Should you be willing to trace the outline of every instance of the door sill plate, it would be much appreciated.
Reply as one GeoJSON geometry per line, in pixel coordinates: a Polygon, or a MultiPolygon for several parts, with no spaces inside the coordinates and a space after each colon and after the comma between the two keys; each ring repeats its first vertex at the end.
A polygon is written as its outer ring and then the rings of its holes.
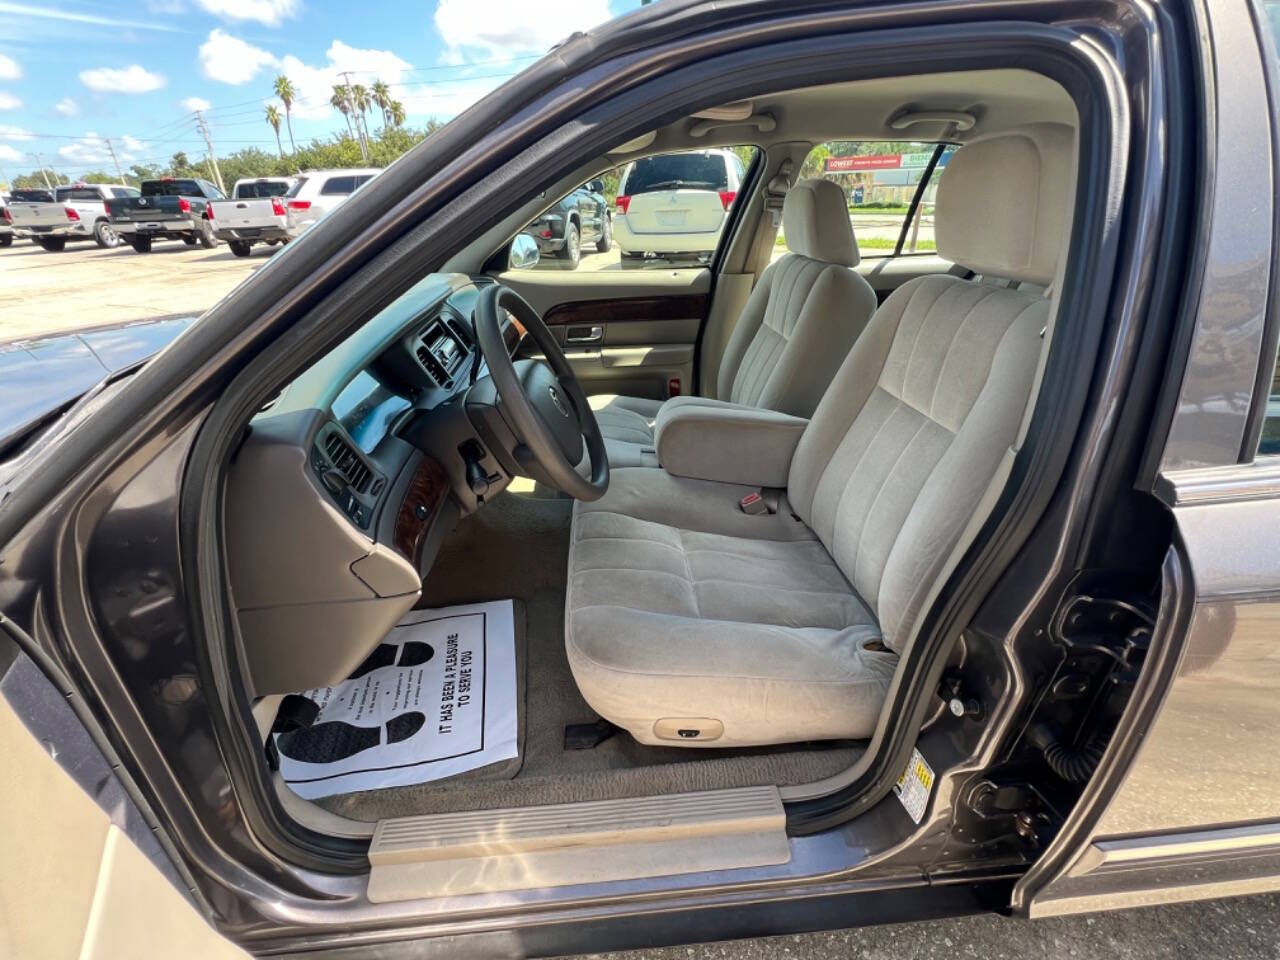
{"type": "Polygon", "coordinates": [[[781,864],[790,859],[783,807],[776,787],[766,786],[652,797],[397,818],[378,822],[369,852],[371,871],[367,896],[374,903],[693,873],[781,864]]]}

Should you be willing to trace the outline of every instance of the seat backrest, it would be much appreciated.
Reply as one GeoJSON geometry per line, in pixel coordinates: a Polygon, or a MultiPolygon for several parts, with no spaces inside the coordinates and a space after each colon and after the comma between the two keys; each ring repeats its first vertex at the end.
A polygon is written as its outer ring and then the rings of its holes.
{"type": "Polygon", "coordinates": [[[853,343],[863,331],[877,304],[871,285],[851,269],[860,259],[843,191],[835,182],[814,179],[801,181],[786,194],[783,210],[783,231],[789,253],[764,270],[728,341],[718,377],[716,398],[809,418],[853,343]]]}
{"type": "MultiPolygon", "coordinates": [[[[893,649],[914,618],[1016,436],[1030,396],[1050,311],[1048,299],[1005,286],[964,280],[950,275],[914,279],[896,290],[879,309],[839,371],[799,443],[789,477],[788,496],[793,509],[813,529],[880,623],[886,645],[893,649]]],[[[941,255],[984,275],[1043,284],[1053,281],[1064,239],[1074,164],[1073,132],[1065,126],[1041,124],[963,145],[952,157],[940,181],[935,211],[937,247],[941,255]]]]}

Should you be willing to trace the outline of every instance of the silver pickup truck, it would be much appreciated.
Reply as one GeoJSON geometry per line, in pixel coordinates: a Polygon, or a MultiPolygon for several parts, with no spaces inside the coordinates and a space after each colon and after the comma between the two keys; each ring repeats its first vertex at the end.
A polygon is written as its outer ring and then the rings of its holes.
{"type": "Polygon", "coordinates": [[[74,183],[49,189],[19,189],[14,191],[9,207],[14,235],[32,239],[47,251],[61,252],[68,241],[93,240],[102,248],[112,248],[120,243],[119,235],[111,225],[107,203],[111,200],[136,197],[140,194],[136,188],[111,184],[74,183]]]}
{"type": "Polygon", "coordinates": [[[267,177],[238,180],[234,186],[231,199],[212,202],[209,208],[209,219],[213,222],[215,235],[220,240],[226,241],[233,254],[242,258],[250,255],[252,245],[256,243],[281,244],[288,242],[286,196],[297,181],[298,177],[267,177]]]}

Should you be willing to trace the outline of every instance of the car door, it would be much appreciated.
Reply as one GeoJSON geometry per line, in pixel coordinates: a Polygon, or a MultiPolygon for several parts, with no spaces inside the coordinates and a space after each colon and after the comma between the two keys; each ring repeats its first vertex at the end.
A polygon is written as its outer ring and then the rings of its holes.
{"type": "MultiPolygon", "coordinates": [[[[1184,370],[1170,385],[1174,414],[1154,451],[1151,488],[1172,512],[1193,601],[1186,626],[1175,638],[1182,645],[1135,756],[1097,803],[1093,818],[1081,826],[1081,842],[1051,872],[1026,878],[1015,891],[1015,906],[1035,916],[1280,889],[1280,676],[1280,372],[1275,351],[1280,330],[1276,305],[1273,130],[1267,90],[1278,68],[1274,38],[1257,32],[1247,6],[1213,5],[1205,8],[1217,58],[1233,63],[1218,119],[1213,196],[1205,265],[1184,370]]],[[[1270,2],[1271,23],[1280,23],[1280,3],[1270,2]]]]}
{"type": "Polygon", "coordinates": [[[185,956],[227,960],[249,956],[210,927],[180,887],[181,882],[137,807],[62,695],[6,634],[0,634],[0,760],[7,774],[0,789],[0,817],[6,825],[0,850],[5,869],[0,872],[0,957],[101,960],[123,957],[145,960],[185,956]]]}
{"type": "Polygon", "coordinates": [[[538,310],[564,348],[587,394],[618,394],[659,400],[693,391],[697,339],[710,302],[713,275],[706,264],[655,264],[650,267],[624,270],[617,243],[602,253],[595,248],[601,223],[616,195],[620,171],[612,171],[599,182],[604,194],[596,195],[585,184],[571,194],[569,208],[578,210],[584,230],[582,258],[575,270],[567,260],[543,256],[535,268],[498,272],[498,279],[522,294],[538,310]]]}

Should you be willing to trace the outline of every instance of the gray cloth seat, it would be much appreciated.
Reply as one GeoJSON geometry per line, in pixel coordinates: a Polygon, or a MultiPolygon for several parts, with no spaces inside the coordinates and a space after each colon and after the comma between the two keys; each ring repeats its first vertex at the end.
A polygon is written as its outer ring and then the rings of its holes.
{"type": "MultiPolygon", "coordinates": [[[[775,515],[749,516],[736,508],[746,486],[678,477],[653,469],[617,469],[605,498],[575,506],[566,603],[566,644],[575,679],[588,704],[642,742],[718,747],[871,736],[901,652],[924,604],[1016,437],[1030,397],[1052,304],[1039,295],[947,275],[910,280],[886,300],[844,362],[795,449],[783,504],[775,515]]],[[[957,150],[941,180],[936,207],[938,247],[944,256],[986,275],[1048,285],[1057,271],[1074,166],[1073,135],[1065,126],[1040,125],[974,142],[957,150]]]]}
{"type": "MultiPolygon", "coordinates": [[[[783,227],[788,253],[764,270],[727,342],[713,398],[809,418],[843,359],[876,308],[876,297],[868,282],[851,269],[861,261],[842,189],[830,180],[804,180],[788,191],[783,208],[783,227]]],[[[611,466],[656,466],[653,429],[662,401],[614,395],[599,395],[590,399],[604,436],[611,466]]]]}

